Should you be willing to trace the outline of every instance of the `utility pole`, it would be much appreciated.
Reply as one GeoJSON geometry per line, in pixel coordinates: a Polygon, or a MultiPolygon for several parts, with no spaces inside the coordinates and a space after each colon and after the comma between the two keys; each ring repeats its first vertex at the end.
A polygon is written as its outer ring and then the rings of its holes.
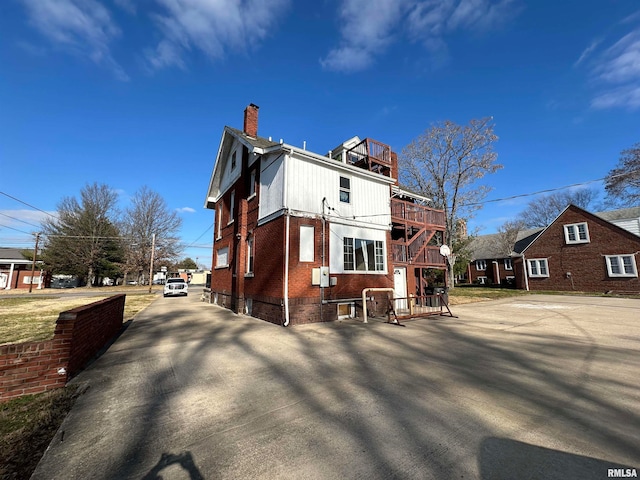
{"type": "Polygon", "coordinates": [[[37,258],[38,246],[40,234],[39,232],[35,234],[36,236],[32,266],[29,289],[29,293],[32,293],[33,284],[33,280],[35,273],[35,267],[37,258]]]}
{"type": "Polygon", "coordinates": [[[151,260],[150,261],[149,282],[149,293],[152,293],[153,277],[154,254],[155,250],[155,240],[156,236],[154,232],[152,235],[151,260]]]}

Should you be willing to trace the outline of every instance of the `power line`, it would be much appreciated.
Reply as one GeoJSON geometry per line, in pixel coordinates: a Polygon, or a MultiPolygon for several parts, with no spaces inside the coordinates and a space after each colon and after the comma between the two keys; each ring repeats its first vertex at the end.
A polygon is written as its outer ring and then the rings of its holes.
{"type": "Polygon", "coordinates": [[[640,174],[640,169],[619,174],[611,175],[602,178],[596,179],[550,189],[547,189],[535,192],[516,195],[497,199],[487,200],[475,203],[465,204],[460,206],[473,206],[482,205],[488,203],[492,203],[537,195],[545,193],[549,193],[570,188],[582,186],[615,178],[630,176],[636,174],[640,174]]]}
{"type": "Polygon", "coordinates": [[[1,194],[31,208],[41,212],[45,214],[54,218],[58,218],[56,216],[52,214],[27,203],[23,201],[4,192],[0,191],[0,195],[1,194]]]}
{"type": "Polygon", "coordinates": [[[213,228],[214,224],[212,223],[207,229],[190,244],[185,247],[186,248],[190,248],[194,246],[195,242],[196,242],[209,231],[213,228]]]}
{"type": "Polygon", "coordinates": [[[37,228],[40,228],[40,226],[36,225],[26,221],[13,217],[9,215],[3,214],[5,213],[0,212],[0,215],[26,224],[37,228]]]}
{"type": "Polygon", "coordinates": [[[0,227],[6,228],[12,230],[17,231],[17,232],[29,235],[35,235],[32,233],[23,231],[23,230],[16,229],[16,228],[1,224],[0,223],[0,227]]]}

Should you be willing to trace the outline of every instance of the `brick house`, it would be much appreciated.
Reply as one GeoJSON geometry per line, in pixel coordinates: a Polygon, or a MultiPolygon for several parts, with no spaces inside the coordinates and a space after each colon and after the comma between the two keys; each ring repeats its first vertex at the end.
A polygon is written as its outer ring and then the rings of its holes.
{"type": "Polygon", "coordinates": [[[44,288],[49,286],[50,281],[50,277],[44,273],[38,268],[32,278],[32,261],[24,257],[19,249],[14,248],[0,247],[0,289],[28,289],[33,281],[33,288],[44,288]]]}
{"type": "MultiPolygon", "coordinates": [[[[437,232],[444,231],[444,212],[426,206],[427,199],[403,190],[397,183],[397,157],[388,146],[371,139],[350,138],[325,155],[258,136],[258,106],[251,104],[244,111],[244,129],[224,128],[209,186],[205,207],[215,211],[213,260],[211,278],[211,302],[277,324],[287,325],[332,320],[360,315],[362,307],[360,297],[364,288],[395,288],[395,297],[404,297],[423,288],[426,268],[445,269],[445,262],[439,251],[437,232]]],[[[387,309],[386,295],[374,294],[375,300],[366,306],[373,312],[381,313],[387,309]]]]}
{"type": "Polygon", "coordinates": [[[638,278],[637,260],[640,253],[640,237],[625,228],[603,218],[606,214],[594,214],[574,205],[569,205],[556,219],[529,242],[519,246],[518,256],[513,258],[517,287],[529,290],[542,290],[635,293],[640,293],[640,282],[638,278]]]}
{"type": "Polygon", "coordinates": [[[469,283],[484,285],[516,286],[516,273],[514,269],[514,254],[519,254],[522,248],[526,246],[541,232],[542,228],[519,231],[517,236],[514,249],[506,249],[499,233],[479,236],[475,237],[469,247],[472,253],[472,258],[467,267],[467,278],[469,283]]]}

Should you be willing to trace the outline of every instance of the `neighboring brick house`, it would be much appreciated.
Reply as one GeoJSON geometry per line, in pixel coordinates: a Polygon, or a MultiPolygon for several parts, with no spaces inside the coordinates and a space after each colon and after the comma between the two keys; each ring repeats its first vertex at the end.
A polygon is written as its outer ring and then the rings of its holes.
{"type": "Polygon", "coordinates": [[[640,282],[638,278],[638,257],[640,253],[640,236],[603,218],[604,212],[596,215],[574,205],[569,205],[555,220],[530,242],[519,249],[519,256],[514,258],[514,265],[517,287],[529,290],[539,290],[601,292],[640,293],[640,282]]]}
{"type": "Polygon", "coordinates": [[[506,247],[500,233],[478,236],[473,239],[469,247],[472,253],[472,258],[467,267],[467,278],[469,283],[484,285],[501,285],[507,287],[516,285],[516,273],[514,269],[514,260],[513,255],[519,253],[519,250],[529,244],[543,229],[539,228],[520,231],[517,236],[515,244],[512,248],[506,247]]]}
{"type": "Polygon", "coordinates": [[[0,247],[0,289],[28,289],[33,281],[33,288],[44,288],[49,286],[50,278],[37,267],[32,280],[32,261],[24,257],[20,249],[3,247],[0,247]]]}
{"type": "MultiPolygon", "coordinates": [[[[355,316],[362,307],[358,301],[364,288],[395,288],[397,297],[405,297],[422,287],[425,268],[445,269],[445,263],[435,240],[444,229],[444,212],[424,206],[425,199],[399,188],[397,184],[397,157],[387,146],[373,140],[354,137],[324,155],[258,136],[258,107],[252,104],[245,109],[244,129],[224,128],[204,207],[215,210],[213,265],[211,277],[211,301],[240,313],[244,313],[281,325],[334,320],[338,318],[355,316]]],[[[381,313],[387,306],[382,295],[376,294],[377,303],[367,306],[381,313]]]]}

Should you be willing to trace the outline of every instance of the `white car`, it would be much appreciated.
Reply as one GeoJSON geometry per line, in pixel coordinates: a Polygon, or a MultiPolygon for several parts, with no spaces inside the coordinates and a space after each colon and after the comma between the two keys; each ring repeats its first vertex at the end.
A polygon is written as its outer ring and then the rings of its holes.
{"type": "Polygon", "coordinates": [[[163,293],[165,297],[175,295],[188,295],[188,285],[183,278],[170,278],[165,282],[163,293]]]}

